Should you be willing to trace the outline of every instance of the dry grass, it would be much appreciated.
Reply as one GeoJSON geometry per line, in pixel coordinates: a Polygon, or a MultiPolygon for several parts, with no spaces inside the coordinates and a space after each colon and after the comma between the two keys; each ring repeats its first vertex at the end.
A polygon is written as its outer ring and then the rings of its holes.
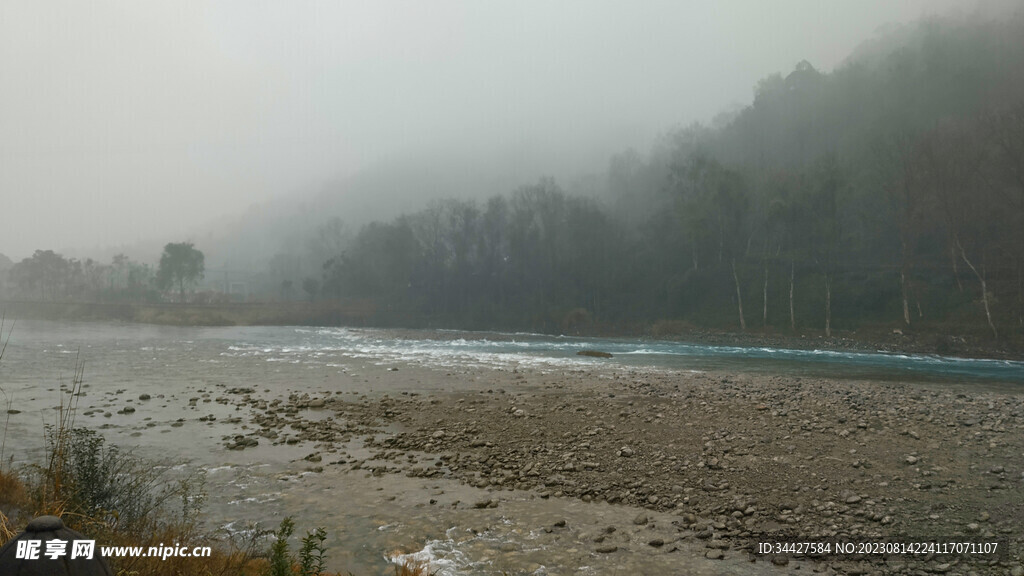
{"type": "Polygon", "coordinates": [[[27,509],[30,503],[29,496],[24,484],[18,477],[11,473],[0,470],[0,512],[10,515],[12,511],[22,510],[27,509]]]}
{"type": "Polygon", "coordinates": [[[209,535],[199,533],[192,525],[153,523],[147,531],[113,531],[101,521],[54,508],[54,498],[33,501],[32,492],[52,490],[55,485],[60,486],[59,480],[49,480],[45,486],[27,486],[22,479],[11,473],[0,471],[0,546],[16,536],[18,526],[23,526],[29,519],[40,515],[58,513],[69,527],[86,533],[100,544],[112,546],[154,547],[172,543],[186,547],[211,546],[212,556],[199,558],[171,557],[164,560],[160,558],[119,558],[110,560],[116,573],[137,576],[258,576],[265,571],[266,560],[259,558],[259,543],[255,537],[247,542],[213,542],[209,535]],[[48,507],[38,508],[41,503],[48,507]]]}
{"type": "Polygon", "coordinates": [[[12,473],[0,469],[0,547],[17,534],[16,527],[29,517],[32,509],[29,493],[21,479],[12,473]]]}
{"type": "Polygon", "coordinates": [[[208,576],[259,576],[265,572],[265,560],[259,558],[261,542],[254,538],[247,542],[225,541],[214,541],[208,537],[184,533],[174,526],[157,529],[141,538],[137,535],[123,534],[114,534],[103,540],[106,545],[125,546],[157,547],[173,543],[191,548],[197,546],[211,546],[211,557],[170,557],[163,559],[156,557],[118,558],[111,564],[117,573],[138,576],[172,576],[185,575],[208,576]]]}
{"type": "Polygon", "coordinates": [[[0,546],[16,535],[15,527],[18,520],[23,513],[29,509],[29,499],[28,494],[22,482],[14,475],[0,470],[0,546]]]}
{"type": "MultiPolygon", "coordinates": [[[[15,474],[0,470],[0,547],[18,534],[17,526],[22,526],[31,518],[45,514],[60,515],[69,527],[81,531],[106,546],[142,547],[146,549],[172,543],[185,547],[211,546],[211,557],[170,557],[166,559],[144,557],[111,559],[111,566],[117,574],[136,576],[263,576],[270,573],[270,566],[262,533],[256,533],[247,540],[216,540],[212,535],[199,531],[194,524],[153,522],[142,528],[136,526],[131,530],[116,530],[102,520],[88,517],[54,506],[58,503],[68,504],[69,500],[52,495],[56,486],[68,490],[68,484],[59,480],[36,475],[34,484],[28,484],[15,474]],[[38,498],[39,491],[50,492],[49,498],[38,498]]],[[[428,566],[414,561],[394,566],[395,576],[432,576],[428,566]]],[[[50,474],[64,469],[50,458],[51,465],[45,469],[50,474]]],[[[318,576],[344,576],[340,573],[320,572],[318,576]]],[[[292,574],[301,575],[298,563],[292,566],[292,574]]]]}
{"type": "Polygon", "coordinates": [[[7,516],[0,512],[0,546],[16,536],[17,532],[14,531],[14,527],[7,517],[7,516]]]}

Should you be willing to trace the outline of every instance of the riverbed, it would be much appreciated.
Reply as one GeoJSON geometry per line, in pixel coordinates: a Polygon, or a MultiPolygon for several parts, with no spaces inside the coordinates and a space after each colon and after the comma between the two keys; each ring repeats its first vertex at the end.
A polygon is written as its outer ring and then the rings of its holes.
{"type": "MultiPolygon", "coordinates": [[[[130,324],[31,322],[18,322],[0,367],[0,382],[12,409],[4,457],[28,463],[41,454],[44,425],[55,420],[55,405],[74,401],[65,394],[78,363],[84,363],[83,395],[77,398],[77,421],[146,457],[205,472],[209,496],[205,519],[211,527],[238,532],[293,516],[301,532],[321,525],[328,530],[329,567],[361,574],[387,574],[390,560],[412,554],[443,574],[503,573],[574,574],[622,572],[761,573],[766,569],[794,570],[800,562],[775,566],[742,548],[753,539],[794,525],[842,534],[865,523],[884,536],[892,525],[913,530],[919,521],[946,526],[950,537],[974,534],[1018,542],[1020,513],[1024,418],[1020,394],[1024,373],[1021,362],[904,355],[705,346],[670,342],[561,338],[530,334],[460,333],[283,327],[189,328],[130,324]],[[577,356],[582,349],[609,352],[612,358],[577,356]],[[892,520],[913,509],[913,523],[892,520]]],[[[825,571],[843,568],[841,559],[812,565],[825,571]]]]}

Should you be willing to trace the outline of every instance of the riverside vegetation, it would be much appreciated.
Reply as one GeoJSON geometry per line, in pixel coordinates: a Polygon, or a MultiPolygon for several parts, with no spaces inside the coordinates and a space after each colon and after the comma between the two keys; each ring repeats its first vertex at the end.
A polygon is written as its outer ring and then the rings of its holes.
{"type": "MultiPolygon", "coordinates": [[[[298,554],[291,553],[288,542],[294,532],[294,521],[286,517],[276,531],[255,529],[247,538],[233,538],[203,529],[201,522],[203,493],[200,478],[172,479],[167,466],[157,466],[106,444],[102,437],[87,428],[51,428],[46,465],[34,465],[21,474],[0,466],[0,547],[17,535],[19,526],[40,515],[59,515],[67,526],[83,533],[100,545],[149,548],[171,542],[184,547],[211,546],[212,556],[199,558],[171,557],[167,558],[121,557],[108,559],[116,575],[137,576],[327,576],[324,566],[326,551],[323,545],[326,534],[322,527],[303,536],[298,554]]],[[[426,576],[428,569],[413,563],[395,565],[395,576],[426,576]]]]}

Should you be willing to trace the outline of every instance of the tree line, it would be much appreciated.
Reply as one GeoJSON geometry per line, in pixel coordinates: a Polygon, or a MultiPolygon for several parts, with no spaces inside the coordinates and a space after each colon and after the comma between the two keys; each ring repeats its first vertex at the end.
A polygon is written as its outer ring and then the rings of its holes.
{"type": "Polygon", "coordinates": [[[40,301],[143,302],[158,302],[172,300],[187,301],[186,290],[193,287],[204,275],[204,254],[188,242],[166,244],[157,267],[134,261],[122,254],[114,256],[109,264],[102,264],[90,258],[83,260],[65,257],[51,250],[36,250],[33,255],[9,266],[6,271],[6,291],[8,296],[40,301]]]}
{"type": "Polygon", "coordinates": [[[482,202],[448,199],[419,212],[363,227],[340,253],[326,261],[318,286],[322,298],[364,298],[376,302],[378,322],[420,325],[553,330],[630,329],[666,320],[739,330],[850,330],[873,326],[1020,337],[1024,326],[1024,17],[1019,13],[997,21],[970,19],[930,20],[869,42],[833,73],[821,73],[803,61],[789,74],[771,76],[757,85],[753,104],[707,127],[693,126],[669,132],[647,156],[627,150],[610,161],[604,200],[568,195],[549,179],[482,202]]]}

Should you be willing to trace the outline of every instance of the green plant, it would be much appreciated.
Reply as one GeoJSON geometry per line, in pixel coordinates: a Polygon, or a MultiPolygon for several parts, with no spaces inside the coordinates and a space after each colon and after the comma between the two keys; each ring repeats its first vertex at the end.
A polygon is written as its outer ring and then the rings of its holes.
{"type": "Polygon", "coordinates": [[[68,510],[105,523],[115,530],[138,528],[153,519],[158,511],[169,520],[189,525],[195,521],[205,497],[203,490],[204,479],[199,473],[182,479],[170,477],[170,466],[154,464],[106,443],[104,437],[89,429],[75,428],[70,431],[61,466],[68,510]],[[179,498],[182,504],[179,517],[174,517],[168,506],[179,498]]]}
{"type": "Polygon", "coordinates": [[[269,565],[265,573],[269,576],[292,576],[292,560],[289,551],[288,544],[288,540],[294,532],[294,523],[290,517],[285,517],[282,521],[279,528],[275,534],[275,542],[271,545],[270,554],[269,565]]]}
{"type": "Polygon", "coordinates": [[[308,533],[302,540],[302,546],[299,556],[299,569],[300,576],[318,576],[325,571],[325,560],[326,550],[324,544],[326,537],[326,532],[323,527],[319,527],[308,533]]]}
{"type": "Polygon", "coordinates": [[[319,576],[326,574],[325,567],[326,549],[324,545],[326,538],[326,531],[323,527],[319,527],[309,532],[301,540],[302,546],[298,554],[298,559],[294,558],[289,551],[288,539],[293,535],[295,527],[294,522],[289,516],[282,520],[278,530],[273,533],[275,539],[270,547],[268,563],[262,575],[269,576],[319,576]]]}

